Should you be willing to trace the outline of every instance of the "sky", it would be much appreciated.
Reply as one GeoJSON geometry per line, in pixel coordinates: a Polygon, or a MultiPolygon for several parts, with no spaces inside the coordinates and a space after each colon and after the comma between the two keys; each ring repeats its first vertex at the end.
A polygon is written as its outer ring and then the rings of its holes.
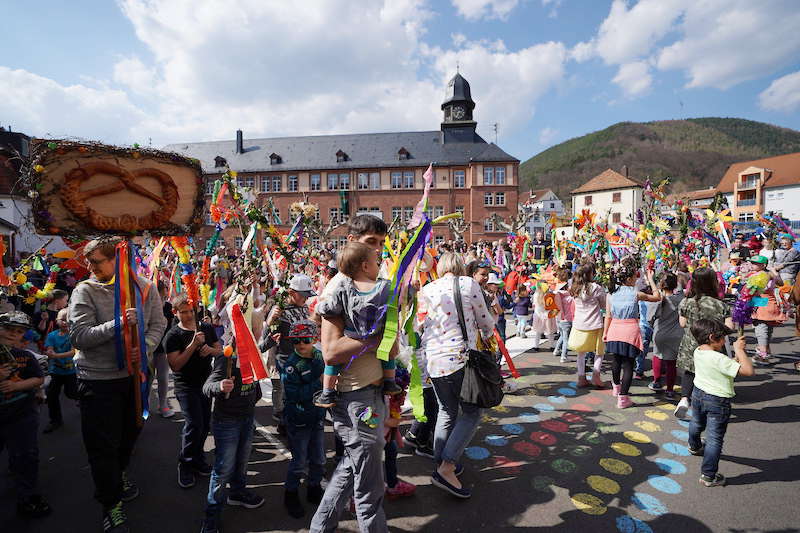
{"type": "Polygon", "coordinates": [[[439,129],[446,83],[458,70],[471,84],[479,133],[491,142],[496,138],[503,149],[523,161],[551,146],[622,121],[646,121],[710,116],[741,117],[800,130],[800,11],[797,0],[307,0],[87,0],[22,2],[0,0],[0,18],[6,21],[0,41],[0,125],[38,137],[71,137],[122,145],[139,144],[161,147],[169,143],[233,139],[240,128],[246,138],[439,129]]]}

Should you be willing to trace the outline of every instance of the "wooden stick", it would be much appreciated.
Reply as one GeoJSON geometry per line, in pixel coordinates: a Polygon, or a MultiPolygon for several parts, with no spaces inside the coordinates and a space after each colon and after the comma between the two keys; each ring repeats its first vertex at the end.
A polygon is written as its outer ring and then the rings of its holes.
{"type": "MultiPolygon", "coordinates": [[[[138,328],[137,323],[129,324],[129,331],[132,341],[131,349],[137,356],[131,366],[131,373],[133,377],[134,385],[135,421],[138,428],[143,428],[144,422],[142,404],[141,377],[140,379],[141,369],[140,350],[138,328]]],[[[134,285],[139,283],[133,270],[129,269],[129,278],[127,299],[131,308],[136,308],[135,292],[134,285]]],[[[129,239],[127,243],[130,254],[132,243],[129,239]]],[[[121,310],[124,313],[128,310],[121,310]]]]}

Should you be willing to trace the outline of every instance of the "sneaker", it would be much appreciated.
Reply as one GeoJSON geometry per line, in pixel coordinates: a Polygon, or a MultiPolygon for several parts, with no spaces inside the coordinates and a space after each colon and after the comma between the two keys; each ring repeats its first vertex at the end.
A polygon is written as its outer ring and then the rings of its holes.
{"type": "Polygon", "coordinates": [[[253,491],[245,490],[236,494],[230,493],[227,500],[228,505],[237,506],[241,506],[250,509],[254,509],[259,507],[265,503],[264,499],[253,491]]]}
{"type": "Polygon", "coordinates": [[[398,480],[397,484],[393,487],[386,487],[386,493],[387,499],[392,500],[398,499],[404,497],[410,496],[414,494],[416,489],[416,485],[400,480],[398,480]]]}
{"type": "Polygon", "coordinates": [[[210,465],[205,462],[198,463],[193,463],[188,466],[193,470],[195,474],[205,477],[209,477],[211,474],[213,469],[210,465]]]}
{"type": "Polygon", "coordinates": [[[699,480],[701,484],[707,487],[724,486],[726,482],[726,480],[724,476],[718,473],[712,478],[702,474],[699,480]]]}
{"type": "Polygon", "coordinates": [[[415,449],[421,445],[416,435],[415,435],[408,429],[403,436],[403,441],[406,446],[415,449]]]}
{"type": "Polygon", "coordinates": [[[580,388],[584,388],[589,387],[591,386],[591,382],[584,376],[586,375],[579,375],[578,378],[577,382],[577,386],[580,388]]]}
{"type": "Polygon", "coordinates": [[[186,489],[193,487],[196,483],[195,474],[189,466],[179,462],[178,469],[178,483],[179,487],[186,489]]]}
{"type": "Polygon", "coordinates": [[[43,433],[47,434],[51,433],[56,430],[63,426],[63,422],[56,422],[52,421],[44,428],[43,433]]]}
{"type": "Polygon", "coordinates": [[[612,382],[612,395],[616,397],[619,397],[621,389],[621,384],[613,384],[612,382]]]}
{"type": "Polygon", "coordinates": [[[569,363],[569,360],[567,356],[561,356],[560,359],[560,363],[569,363]]]}
{"type": "Polygon", "coordinates": [[[200,533],[221,533],[221,522],[219,514],[214,514],[208,515],[204,518],[201,528],[200,533]]]}
{"type": "Polygon", "coordinates": [[[163,407],[159,409],[159,413],[161,417],[166,418],[170,418],[174,416],[174,410],[169,407],[163,407]]]}
{"type": "Polygon", "coordinates": [[[279,435],[286,436],[287,432],[285,424],[281,423],[279,423],[276,428],[279,435]]]}
{"type": "Polygon", "coordinates": [[[105,510],[103,518],[103,529],[104,533],[129,533],[130,530],[127,524],[127,517],[121,501],[112,507],[105,510]]]}
{"type": "Polygon", "coordinates": [[[324,389],[314,394],[313,399],[314,404],[316,407],[327,408],[333,408],[336,404],[336,390],[332,389],[324,389]]]}
{"type": "Polygon", "coordinates": [[[619,394],[617,398],[617,407],[621,409],[629,408],[634,405],[629,395],[619,394]]]}
{"type": "Polygon", "coordinates": [[[121,498],[122,502],[128,502],[134,499],[139,496],[140,492],[137,485],[128,477],[127,471],[122,471],[122,491],[121,498]]]}
{"type": "Polygon", "coordinates": [[[415,450],[415,454],[419,456],[427,458],[433,460],[435,457],[434,451],[432,447],[428,445],[419,445],[415,450]]]}
{"type": "Polygon", "coordinates": [[[321,485],[309,485],[307,488],[307,502],[317,505],[321,502],[324,492],[324,491],[321,485]]]}
{"type": "Polygon", "coordinates": [[[692,455],[697,456],[702,456],[704,455],[705,443],[702,443],[700,447],[701,448],[695,449],[691,448],[691,446],[689,446],[689,451],[692,455]]]}
{"type": "Polygon", "coordinates": [[[644,374],[645,373],[638,373],[634,374],[634,379],[637,380],[642,381],[640,380],[645,380],[646,378],[644,374]]]}
{"type": "Polygon", "coordinates": [[[659,382],[661,381],[654,381],[650,383],[649,382],[648,387],[649,389],[655,391],[659,391],[663,390],[663,385],[659,382]]]}
{"type": "Polygon", "coordinates": [[[682,398],[679,402],[674,411],[675,416],[680,419],[685,419],[687,413],[689,408],[689,402],[687,398],[682,398]]]}
{"type": "Polygon", "coordinates": [[[467,499],[471,497],[471,491],[463,487],[459,488],[455,487],[442,477],[438,472],[434,472],[431,478],[431,481],[433,485],[451,494],[452,495],[462,499],[467,499]]]}
{"type": "Polygon", "coordinates": [[[402,393],[403,389],[392,379],[384,379],[382,391],[384,395],[388,395],[393,396],[402,393]]]}
{"type": "Polygon", "coordinates": [[[32,495],[27,498],[20,500],[17,505],[17,514],[23,517],[30,518],[39,518],[51,514],[52,509],[46,500],[42,496],[37,494],[38,495],[32,495]]]}
{"type": "Polygon", "coordinates": [[[300,499],[297,491],[292,491],[286,490],[285,493],[284,503],[290,516],[294,518],[301,518],[305,515],[305,511],[300,499]]]}
{"type": "Polygon", "coordinates": [[[671,400],[673,400],[674,399],[676,394],[675,393],[674,391],[666,391],[664,394],[666,399],[671,400]]]}

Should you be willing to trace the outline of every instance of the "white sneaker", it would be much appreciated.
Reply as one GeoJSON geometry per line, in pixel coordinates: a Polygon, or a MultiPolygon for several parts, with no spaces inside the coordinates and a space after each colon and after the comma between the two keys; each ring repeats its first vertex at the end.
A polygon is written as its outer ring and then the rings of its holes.
{"type": "Polygon", "coordinates": [[[674,411],[675,416],[680,419],[685,419],[689,408],[689,402],[687,398],[681,398],[674,411]]]}
{"type": "Polygon", "coordinates": [[[568,363],[569,361],[569,359],[565,356],[561,356],[560,358],[560,362],[563,363],[568,363]]]}
{"type": "Polygon", "coordinates": [[[164,407],[159,409],[159,414],[164,418],[170,418],[174,416],[174,410],[169,407],[164,407]]]}

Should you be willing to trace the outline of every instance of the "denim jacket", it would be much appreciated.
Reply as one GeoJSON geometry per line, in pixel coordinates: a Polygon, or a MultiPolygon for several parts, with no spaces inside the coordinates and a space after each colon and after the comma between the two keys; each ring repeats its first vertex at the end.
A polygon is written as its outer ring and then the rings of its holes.
{"type": "Polygon", "coordinates": [[[280,365],[280,373],[284,388],[284,414],[286,423],[296,427],[303,427],[323,419],[325,415],[325,410],[314,406],[313,401],[314,394],[322,389],[321,378],[324,371],[324,364],[320,351],[315,349],[313,358],[303,358],[296,351],[290,355],[284,364],[280,365]]]}

